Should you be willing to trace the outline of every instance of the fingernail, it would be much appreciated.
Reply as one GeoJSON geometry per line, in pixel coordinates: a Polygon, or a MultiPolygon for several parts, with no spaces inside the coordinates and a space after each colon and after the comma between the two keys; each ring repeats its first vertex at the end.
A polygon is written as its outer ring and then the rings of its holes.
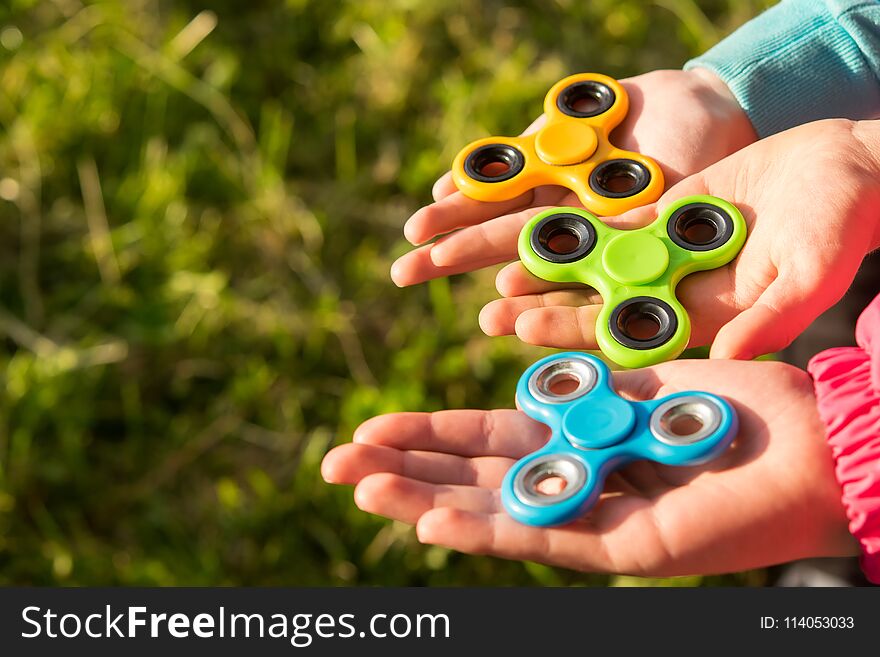
{"type": "Polygon", "coordinates": [[[480,311],[478,318],[478,324],[481,330],[488,336],[493,336],[493,333],[489,331],[488,326],[487,328],[488,319],[485,315],[487,314],[487,307],[489,306],[484,306],[480,311]]]}
{"type": "Polygon", "coordinates": [[[333,484],[337,483],[337,479],[332,475],[332,468],[326,467],[322,463],[321,472],[322,479],[327,483],[333,484]]]}
{"type": "Polygon", "coordinates": [[[392,265],[390,269],[390,277],[392,281],[396,286],[400,288],[405,287],[405,283],[403,281],[403,273],[401,270],[403,266],[401,263],[401,259],[397,259],[392,265]]]}
{"type": "Polygon", "coordinates": [[[424,524],[420,518],[417,522],[415,527],[416,531],[416,536],[418,541],[423,544],[430,544],[431,542],[425,534],[427,534],[427,530],[424,529],[424,524]]]}
{"type": "Polygon", "coordinates": [[[451,264],[448,257],[443,256],[448,249],[443,248],[442,242],[432,246],[429,251],[429,256],[433,264],[438,267],[446,267],[451,264]]]}

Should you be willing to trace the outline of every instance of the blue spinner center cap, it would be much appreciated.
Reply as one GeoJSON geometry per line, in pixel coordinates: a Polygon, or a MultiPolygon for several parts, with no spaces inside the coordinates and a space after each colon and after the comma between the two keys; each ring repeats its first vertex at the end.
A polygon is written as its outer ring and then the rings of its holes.
{"type": "Polygon", "coordinates": [[[588,448],[602,448],[611,446],[621,441],[630,434],[635,423],[635,413],[632,404],[616,396],[608,395],[596,403],[573,405],[566,413],[563,419],[563,431],[568,440],[579,447],[588,448]]]}

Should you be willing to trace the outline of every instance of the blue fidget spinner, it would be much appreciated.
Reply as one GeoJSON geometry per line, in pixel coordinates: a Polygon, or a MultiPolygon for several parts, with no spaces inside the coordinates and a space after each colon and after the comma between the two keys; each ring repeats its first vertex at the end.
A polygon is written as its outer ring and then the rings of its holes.
{"type": "Polygon", "coordinates": [[[586,513],[597,502],[609,473],[635,460],[650,460],[667,465],[687,466],[703,463],[717,457],[730,445],[738,431],[737,417],[732,407],[720,397],[704,392],[679,392],[660,399],[634,402],[623,399],[614,391],[609,369],[600,359],[584,353],[566,352],[547,357],[533,364],[520,378],[516,394],[518,405],[526,414],[551,428],[551,437],[545,446],[521,459],[508,471],[502,484],[502,502],[509,514],[522,523],[538,526],[553,526],[567,523],[586,513]],[[543,493],[539,486],[548,479],[557,479],[564,483],[562,490],[543,493]]]}

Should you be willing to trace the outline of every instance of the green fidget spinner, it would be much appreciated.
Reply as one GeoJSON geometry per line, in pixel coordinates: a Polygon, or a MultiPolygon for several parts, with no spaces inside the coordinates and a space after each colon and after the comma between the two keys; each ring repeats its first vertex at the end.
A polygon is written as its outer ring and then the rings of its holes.
{"type": "Polygon", "coordinates": [[[596,338],[601,351],[613,361],[626,367],[641,367],[676,358],[687,346],[690,334],[690,323],[687,313],[674,294],[678,282],[689,273],[721,267],[734,259],[746,240],[746,224],[736,206],[716,197],[701,195],[682,198],[666,208],[651,225],[636,230],[620,230],[608,227],[586,210],[574,208],[557,208],[540,213],[524,226],[519,238],[519,256],[526,268],[541,279],[559,283],[582,283],[595,288],[603,297],[603,306],[596,323],[596,338]]]}

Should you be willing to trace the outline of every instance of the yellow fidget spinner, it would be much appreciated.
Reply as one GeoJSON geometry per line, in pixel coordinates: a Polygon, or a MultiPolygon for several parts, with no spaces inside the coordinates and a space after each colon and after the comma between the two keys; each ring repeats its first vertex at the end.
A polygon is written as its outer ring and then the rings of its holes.
{"type": "Polygon", "coordinates": [[[662,171],[654,160],[638,153],[617,148],[609,140],[610,132],[621,123],[628,111],[628,97],[625,90],[616,80],[600,74],[584,73],[564,78],[551,88],[544,100],[545,125],[535,133],[518,137],[490,137],[473,142],[456,155],[452,170],[455,184],[466,196],[481,201],[500,201],[512,199],[535,187],[543,185],[560,185],[575,192],[586,209],[598,215],[616,215],[658,199],[664,188],[662,171]]]}

